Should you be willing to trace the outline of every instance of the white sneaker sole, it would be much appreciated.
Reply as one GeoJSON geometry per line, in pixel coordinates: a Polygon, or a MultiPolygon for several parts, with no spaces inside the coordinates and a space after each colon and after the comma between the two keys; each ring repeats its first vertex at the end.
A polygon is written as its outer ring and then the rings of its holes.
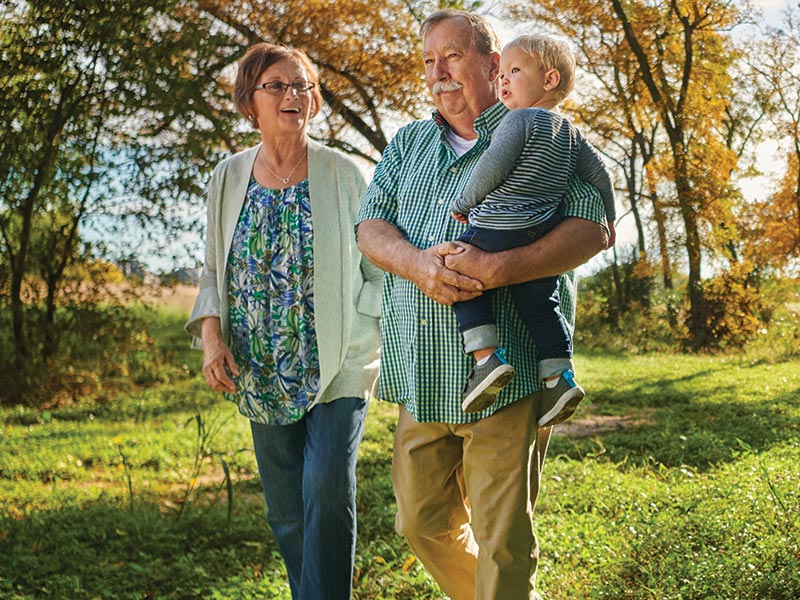
{"type": "Polygon", "coordinates": [[[539,427],[544,427],[560,423],[571,417],[577,407],[584,397],[585,393],[584,389],[577,384],[576,387],[572,388],[563,394],[556,403],[553,408],[540,418],[537,423],[539,427]]]}
{"type": "Polygon", "coordinates": [[[514,368],[508,364],[504,364],[499,366],[474,389],[462,402],[462,410],[467,413],[479,412],[485,409],[495,402],[499,393],[514,378],[514,368]]]}

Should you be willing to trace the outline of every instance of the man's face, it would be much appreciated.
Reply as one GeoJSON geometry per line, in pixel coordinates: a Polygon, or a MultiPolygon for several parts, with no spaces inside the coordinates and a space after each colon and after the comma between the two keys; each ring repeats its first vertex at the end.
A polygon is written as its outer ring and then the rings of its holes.
{"type": "Polygon", "coordinates": [[[470,123],[497,100],[496,80],[498,61],[497,55],[481,56],[474,47],[471,28],[467,20],[456,17],[443,20],[435,25],[428,32],[423,43],[423,56],[425,64],[426,83],[432,95],[434,104],[446,120],[450,122],[457,117],[468,118],[470,123]]]}

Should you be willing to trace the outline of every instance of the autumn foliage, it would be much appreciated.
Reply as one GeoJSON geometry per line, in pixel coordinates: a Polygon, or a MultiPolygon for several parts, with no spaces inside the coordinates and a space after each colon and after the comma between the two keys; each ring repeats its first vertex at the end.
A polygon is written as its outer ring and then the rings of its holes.
{"type": "Polygon", "coordinates": [[[127,228],[138,227],[154,237],[174,239],[201,228],[205,186],[210,170],[222,157],[251,145],[256,138],[234,109],[230,96],[237,61],[251,44],[262,41],[303,47],[319,70],[325,107],[312,126],[311,136],[373,164],[402,123],[429,115],[432,107],[424,85],[418,28],[425,15],[445,5],[490,12],[520,33],[543,31],[568,38],[580,56],[577,89],[563,108],[607,158],[617,178],[619,229],[630,226],[635,239],[607,252],[603,295],[620,327],[636,313],[657,322],[693,349],[744,343],[753,333],[769,327],[770,309],[760,290],[769,279],[797,276],[800,255],[800,7],[790,6],[778,27],[744,31],[757,18],[746,0],[609,0],[545,0],[496,3],[405,0],[332,0],[235,2],[227,0],[4,1],[0,1],[0,293],[0,321],[6,324],[2,359],[14,368],[34,373],[51,365],[71,324],[64,310],[85,298],[69,294],[81,288],[73,274],[89,272],[94,261],[136,257],[137,248],[121,247],[127,228]],[[781,173],[755,200],[744,193],[742,177],[759,173],[756,157],[764,140],[779,142],[781,173]],[[90,241],[84,231],[100,219],[117,224],[90,241]]]}

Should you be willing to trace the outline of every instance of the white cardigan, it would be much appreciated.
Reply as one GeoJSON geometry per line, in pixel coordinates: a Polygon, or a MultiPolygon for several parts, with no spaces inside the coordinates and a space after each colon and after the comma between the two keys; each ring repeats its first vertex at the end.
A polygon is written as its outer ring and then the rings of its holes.
{"type": "MultiPolygon", "coordinates": [[[[329,402],[341,397],[368,397],[377,374],[377,361],[379,342],[379,323],[383,272],[366,260],[359,251],[354,234],[354,225],[360,203],[366,188],[366,182],[358,166],[343,154],[308,139],[309,189],[313,235],[315,325],[320,363],[320,388],[315,402],[329,402]]],[[[205,263],[201,275],[199,292],[186,331],[194,337],[194,347],[201,348],[201,320],[206,317],[220,317],[225,342],[230,343],[230,321],[227,294],[227,260],[235,228],[239,218],[259,145],[225,159],[215,168],[208,189],[208,200],[205,263]]]]}

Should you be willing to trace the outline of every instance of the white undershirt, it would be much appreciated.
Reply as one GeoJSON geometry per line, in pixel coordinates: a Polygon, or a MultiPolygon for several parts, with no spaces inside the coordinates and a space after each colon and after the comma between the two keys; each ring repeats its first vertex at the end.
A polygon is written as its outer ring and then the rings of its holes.
{"type": "Polygon", "coordinates": [[[477,138],[469,140],[457,135],[451,128],[447,128],[447,138],[451,146],[458,157],[460,157],[472,148],[477,143],[477,138]]]}

